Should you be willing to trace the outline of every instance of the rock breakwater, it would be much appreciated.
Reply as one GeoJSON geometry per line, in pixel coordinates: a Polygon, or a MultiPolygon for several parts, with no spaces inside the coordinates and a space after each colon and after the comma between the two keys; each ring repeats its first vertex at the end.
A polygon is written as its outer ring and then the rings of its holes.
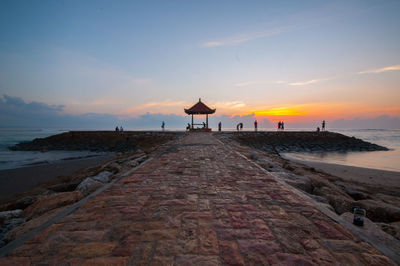
{"type": "Polygon", "coordinates": [[[349,137],[342,134],[331,132],[293,132],[240,132],[224,133],[238,142],[255,148],[264,150],[268,152],[320,152],[324,151],[327,152],[332,151],[336,152],[357,151],[379,151],[388,150],[387,148],[352,137],[349,137]]]}
{"type": "Polygon", "coordinates": [[[62,150],[66,150],[81,151],[86,150],[102,152],[122,152],[139,149],[137,148],[144,149],[156,146],[172,139],[179,133],[167,132],[138,132],[128,131],[121,133],[122,132],[104,131],[72,131],[55,135],[45,138],[38,138],[28,142],[23,142],[10,147],[9,148],[10,150],[21,151],[39,151],[62,150]]]}

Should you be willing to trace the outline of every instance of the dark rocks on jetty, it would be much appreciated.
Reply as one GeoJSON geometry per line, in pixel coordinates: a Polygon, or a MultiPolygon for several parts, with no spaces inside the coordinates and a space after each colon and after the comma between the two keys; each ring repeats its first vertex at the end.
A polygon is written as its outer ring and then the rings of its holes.
{"type": "Polygon", "coordinates": [[[71,131],[64,133],[55,135],[45,138],[37,138],[30,142],[23,142],[9,148],[10,150],[21,151],[38,151],[61,150],[81,151],[86,150],[102,152],[122,152],[139,149],[137,148],[143,149],[156,146],[174,138],[177,133],[163,132],[138,132],[126,131],[122,133],[121,132],[103,131],[71,131]]]}
{"type": "Polygon", "coordinates": [[[384,147],[358,139],[354,137],[349,137],[338,133],[330,132],[295,132],[238,132],[226,133],[242,144],[244,144],[254,148],[261,149],[270,152],[336,152],[359,151],[384,151],[389,149],[384,147]]]}

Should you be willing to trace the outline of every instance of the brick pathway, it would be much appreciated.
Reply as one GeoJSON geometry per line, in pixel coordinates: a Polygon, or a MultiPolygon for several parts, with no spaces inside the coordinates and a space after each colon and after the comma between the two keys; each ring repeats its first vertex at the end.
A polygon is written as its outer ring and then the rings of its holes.
{"type": "Polygon", "coordinates": [[[0,264],[18,263],[25,264],[54,264],[69,263],[75,265],[99,264],[108,265],[262,265],[278,264],[287,265],[341,264],[361,265],[389,265],[393,263],[366,243],[355,239],[348,231],[322,214],[316,209],[237,154],[230,148],[220,143],[213,135],[205,133],[193,133],[188,135],[167,149],[165,153],[146,164],[129,177],[124,178],[68,216],[40,233],[8,256],[0,260],[0,264]]]}

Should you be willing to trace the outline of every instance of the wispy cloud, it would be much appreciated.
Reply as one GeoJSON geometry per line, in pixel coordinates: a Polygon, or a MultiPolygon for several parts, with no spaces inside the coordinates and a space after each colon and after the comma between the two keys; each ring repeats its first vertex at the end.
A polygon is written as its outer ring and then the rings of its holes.
{"type": "Polygon", "coordinates": [[[327,80],[329,79],[324,78],[326,79],[313,79],[305,81],[298,82],[294,82],[286,83],[287,85],[294,86],[301,86],[308,85],[320,82],[327,80]]]}
{"type": "Polygon", "coordinates": [[[242,82],[234,84],[234,86],[239,87],[244,87],[256,85],[273,84],[277,84],[293,86],[303,86],[321,82],[332,79],[334,78],[321,78],[319,79],[314,79],[302,81],[292,82],[279,80],[277,81],[250,81],[242,82]]]}
{"type": "Polygon", "coordinates": [[[259,32],[256,32],[248,34],[243,34],[238,36],[226,38],[221,40],[217,40],[206,42],[201,45],[204,47],[213,47],[226,46],[235,45],[256,39],[265,38],[280,34],[292,30],[292,27],[281,27],[283,28],[279,28],[271,29],[259,32]]]}
{"type": "Polygon", "coordinates": [[[391,66],[375,69],[363,71],[356,73],[359,74],[372,74],[370,73],[376,74],[391,71],[399,71],[400,69],[400,65],[394,65],[392,66],[391,66]]]}
{"type": "Polygon", "coordinates": [[[219,108],[226,109],[233,109],[242,108],[246,106],[246,104],[244,102],[240,101],[219,101],[221,102],[217,102],[213,103],[214,106],[218,106],[219,108]]]}

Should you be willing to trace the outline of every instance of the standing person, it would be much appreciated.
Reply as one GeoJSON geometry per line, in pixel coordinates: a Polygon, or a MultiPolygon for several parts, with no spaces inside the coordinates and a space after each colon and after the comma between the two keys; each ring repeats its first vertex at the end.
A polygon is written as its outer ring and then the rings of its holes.
{"type": "Polygon", "coordinates": [[[243,123],[240,123],[240,130],[243,130],[243,123]]]}
{"type": "Polygon", "coordinates": [[[278,124],[278,132],[281,128],[281,121],[279,121],[278,124]]]}
{"type": "Polygon", "coordinates": [[[165,128],[165,123],[166,122],[162,121],[162,125],[161,126],[163,132],[165,128]]]}
{"type": "Polygon", "coordinates": [[[258,123],[256,119],[254,123],[255,132],[257,132],[258,123]]]}
{"type": "Polygon", "coordinates": [[[116,126],[115,131],[115,132],[119,132],[119,130],[118,126],[116,126]]]}
{"type": "Polygon", "coordinates": [[[282,120],[281,125],[281,129],[284,130],[284,122],[282,120]]]}
{"type": "Polygon", "coordinates": [[[120,126],[120,132],[123,132],[123,128],[124,127],[120,126]]]}
{"type": "Polygon", "coordinates": [[[322,131],[325,131],[325,124],[326,124],[324,119],[322,122],[322,131]]]}
{"type": "Polygon", "coordinates": [[[221,132],[222,124],[220,121],[218,124],[218,131],[221,132]]]}

